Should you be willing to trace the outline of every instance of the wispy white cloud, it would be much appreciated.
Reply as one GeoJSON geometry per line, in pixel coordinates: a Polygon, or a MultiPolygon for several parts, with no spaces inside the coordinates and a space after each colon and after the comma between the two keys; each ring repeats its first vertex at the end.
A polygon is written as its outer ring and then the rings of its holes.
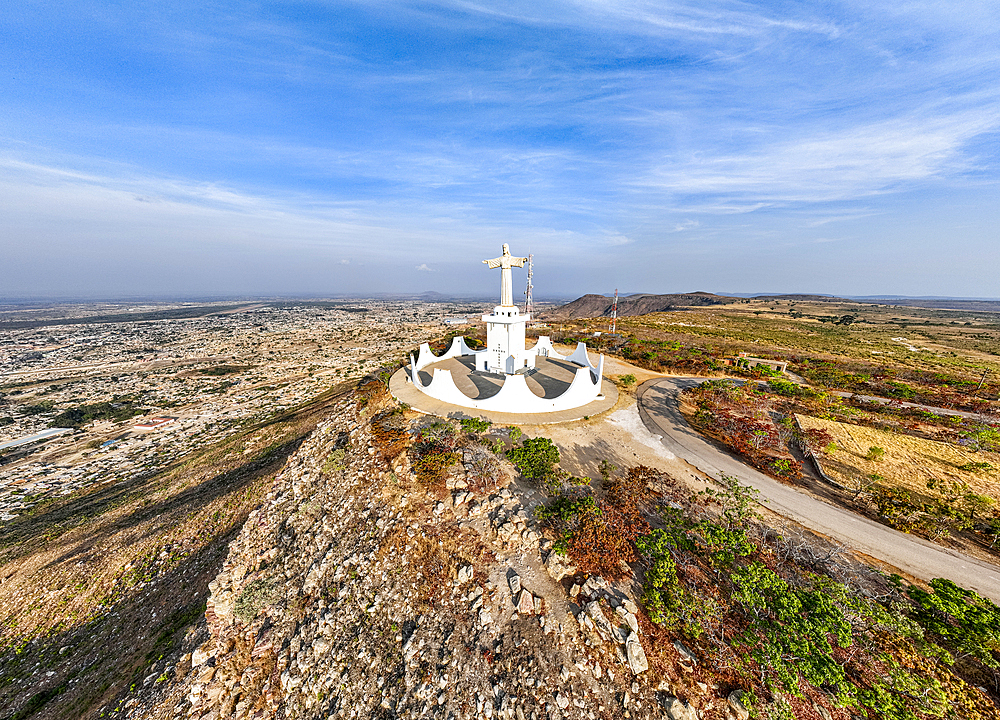
{"type": "MultiPolygon", "coordinates": [[[[106,257],[135,257],[169,247],[218,266],[234,258],[267,257],[272,267],[291,267],[299,256],[346,277],[396,284],[453,277],[451,265],[477,259],[475,247],[515,239],[537,254],[543,279],[545,254],[570,258],[557,282],[611,281],[607,273],[621,271],[637,278],[670,253],[709,254],[765,238],[770,246],[822,251],[836,221],[863,237],[865,224],[906,223],[936,194],[961,189],[982,200],[973,214],[976,227],[989,227],[990,188],[998,181],[1000,7],[988,2],[867,4],[848,2],[754,5],[732,0],[514,0],[500,5],[470,0],[312,1],[293,14],[226,2],[203,4],[183,1],[146,12],[124,8],[104,20],[73,6],[55,14],[39,8],[10,15],[23,44],[0,47],[0,62],[18,71],[0,79],[1,234],[24,264],[46,262],[31,246],[53,242],[71,254],[88,245],[106,257]],[[394,266],[398,275],[366,278],[357,268],[394,266]],[[422,264],[438,273],[413,273],[422,264]]],[[[984,250],[984,239],[934,219],[925,224],[957,243],[984,250]]],[[[945,257],[928,241],[927,257],[945,257]]]]}
{"type": "Polygon", "coordinates": [[[699,227],[701,223],[698,220],[687,219],[677,223],[673,227],[672,232],[682,232],[695,229],[699,227]]]}
{"type": "Polygon", "coordinates": [[[721,213],[735,208],[752,211],[762,207],[856,199],[892,191],[943,176],[953,179],[972,169],[975,160],[963,151],[971,139],[1000,128],[1000,112],[990,109],[951,116],[896,119],[778,143],[741,155],[699,156],[653,168],[637,185],[666,191],[690,198],[705,211],[712,206],[701,197],[717,196],[721,213]]]}

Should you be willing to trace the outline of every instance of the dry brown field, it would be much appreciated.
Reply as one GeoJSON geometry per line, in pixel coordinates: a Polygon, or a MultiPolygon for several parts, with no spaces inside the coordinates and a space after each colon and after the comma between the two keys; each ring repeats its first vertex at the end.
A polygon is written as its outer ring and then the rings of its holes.
{"type": "Polygon", "coordinates": [[[803,415],[796,415],[802,429],[816,428],[829,432],[834,439],[836,450],[820,454],[820,463],[824,472],[841,485],[850,488],[856,488],[860,479],[876,474],[885,479],[882,484],[903,488],[919,495],[929,495],[928,482],[939,486],[957,482],[966,484],[972,492],[1000,501],[1000,454],[985,452],[971,452],[951,444],[803,415]],[[958,469],[963,465],[983,462],[992,464],[994,469],[975,472],[958,469]],[[883,448],[884,454],[878,461],[867,457],[871,447],[883,448]]]}

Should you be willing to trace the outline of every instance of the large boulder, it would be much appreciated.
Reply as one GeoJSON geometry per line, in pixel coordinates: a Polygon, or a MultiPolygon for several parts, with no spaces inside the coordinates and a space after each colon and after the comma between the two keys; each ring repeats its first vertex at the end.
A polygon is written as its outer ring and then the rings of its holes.
{"type": "Polygon", "coordinates": [[[629,666],[633,673],[637,675],[647,670],[649,666],[646,656],[638,636],[635,632],[629,634],[625,643],[626,655],[629,666]]]}
{"type": "Polygon", "coordinates": [[[668,716],[672,720],[699,720],[697,710],[687,702],[675,697],[669,697],[663,702],[668,716]]]}
{"type": "Polygon", "coordinates": [[[568,558],[557,551],[553,549],[549,554],[545,561],[544,565],[547,571],[553,579],[557,582],[568,576],[572,575],[576,572],[577,567],[569,562],[568,558]]]}
{"type": "Polygon", "coordinates": [[[614,628],[604,614],[599,602],[595,600],[590,602],[584,607],[587,614],[593,621],[597,629],[604,637],[609,638],[614,637],[614,628]]]}
{"type": "Polygon", "coordinates": [[[728,703],[730,707],[736,715],[739,720],[748,720],[750,714],[748,709],[743,702],[744,691],[738,689],[731,692],[728,697],[728,703]]]}

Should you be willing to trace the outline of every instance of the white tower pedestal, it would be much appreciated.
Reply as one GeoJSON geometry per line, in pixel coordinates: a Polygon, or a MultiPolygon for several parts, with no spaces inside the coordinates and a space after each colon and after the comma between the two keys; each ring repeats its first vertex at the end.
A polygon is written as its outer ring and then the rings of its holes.
{"type": "Polygon", "coordinates": [[[535,352],[525,350],[525,332],[526,324],[531,318],[530,314],[521,314],[516,306],[497,305],[491,315],[481,316],[487,327],[487,340],[486,349],[476,354],[476,369],[481,371],[508,374],[512,374],[535,367],[535,352]]]}

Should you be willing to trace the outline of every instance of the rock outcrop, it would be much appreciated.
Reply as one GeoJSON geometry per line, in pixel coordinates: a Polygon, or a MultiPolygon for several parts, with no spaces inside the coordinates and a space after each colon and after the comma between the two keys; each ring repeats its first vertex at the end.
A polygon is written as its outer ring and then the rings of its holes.
{"type": "Polygon", "coordinates": [[[405,449],[386,449],[372,432],[371,418],[388,408],[373,401],[361,410],[355,397],[342,402],[292,457],[230,547],[224,567],[212,583],[201,630],[189,636],[207,639],[178,659],[162,679],[137,691],[140,700],[118,716],[137,718],[330,718],[415,717],[512,719],[626,717],[697,717],[693,706],[673,697],[666,709],[660,688],[654,688],[636,605],[626,591],[596,577],[582,578],[565,558],[554,551],[533,517],[541,495],[503,469],[486,488],[469,463],[459,463],[440,487],[425,487],[415,481],[405,449]]]}

